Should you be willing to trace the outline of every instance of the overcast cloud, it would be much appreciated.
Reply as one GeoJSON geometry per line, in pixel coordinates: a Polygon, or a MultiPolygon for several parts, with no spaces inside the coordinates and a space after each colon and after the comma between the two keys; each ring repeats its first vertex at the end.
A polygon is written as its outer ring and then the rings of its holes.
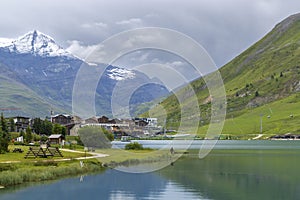
{"type": "MultiPolygon", "coordinates": [[[[93,50],[94,46],[112,35],[120,32],[134,28],[147,27],[151,26],[169,28],[179,31],[191,37],[201,44],[208,52],[219,67],[225,64],[263,36],[275,26],[275,24],[292,14],[300,12],[300,1],[290,0],[194,0],[187,1],[177,0],[150,0],[146,1],[136,0],[112,0],[108,1],[84,0],[2,0],[0,3],[0,26],[1,28],[0,37],[14,38],[24,34],[31,30],[36,29],[49,35],[55,39],[59,44],[78,56],[83,57],[93,50]]],[[[148,53],[142,57],[143,62],[160,58],[154,58],[159,54],[154,54],[148,53]]],[[[168,62],[176,62],[176,60],[169,60],[168,62]]],[[[127,64],[124,60],[123,66],[127,64]]]]}

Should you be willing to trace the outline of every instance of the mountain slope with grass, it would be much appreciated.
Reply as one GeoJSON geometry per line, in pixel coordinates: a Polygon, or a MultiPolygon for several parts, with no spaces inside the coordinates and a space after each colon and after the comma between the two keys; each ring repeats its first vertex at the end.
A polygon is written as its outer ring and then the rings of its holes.
{"type": "MultiPolygon", "coordinates": [[[[234,59],[219,70],[223,79],[226,91],[227,99],[227,115],[222,137],[229,137],[234,136],[243,137],[243,135],[256,135],[261,133],[261,119],[262,121],[262,133],[268,135],[292,133],[300,133],[299,121],[300,117],[300,14],[296,14],[289,17],[277,25],[263,38],[234,59]]],[[[200,107],[201,114],[199,134],[204,136],[210,120],[211,108],[211,99],[204,80],[201,78],[191,83],[191,84],[197,95],[200,107]]],[[[180,107],[174,94],[162,102],[149,113],[156,113],[155,109],[160,109],[162,105],[167,110],[167,127],[172,128],[179,126],[180,112],[180,107]]],[[[178,94],[183,94],[185,90],[183,88],[178,94]]],[[[190,100],[186,97],[185,102],[190,100]]]]}

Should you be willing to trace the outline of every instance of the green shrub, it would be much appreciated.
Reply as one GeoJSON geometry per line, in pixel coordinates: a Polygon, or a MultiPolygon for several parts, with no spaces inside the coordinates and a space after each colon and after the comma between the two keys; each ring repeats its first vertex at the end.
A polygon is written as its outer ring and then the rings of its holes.
{"type": "Polygon", "coordinates": [[[141,143],[140,145],[138,142],[135,142],[127,144],[126,143],[125,150],[143,150],[144,149],[141,143]]]}

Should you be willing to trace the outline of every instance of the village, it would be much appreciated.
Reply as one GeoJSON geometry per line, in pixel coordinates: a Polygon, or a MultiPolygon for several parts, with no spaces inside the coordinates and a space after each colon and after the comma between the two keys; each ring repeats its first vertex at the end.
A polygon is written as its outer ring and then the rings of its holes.
{"type": "MultiPolygon", "coordinates": [[[[125,141],[131,139],[143,139],[155,137],[164,134],[163,127],[158,125],[157,118],[138,118],[138,117],[130,119],[110,119],[105,116],[97,117],[93,117],[83,120],[79,117],[66,114],[55,114],[57,115],[52,115],[43,121],[38,118],[34,119],[28,117],[18,116],[7,119],[8,126],[14,128],[11,128],[10,132],[20,133],[12,138],[12,142],[17,143],[23,143],[25,142],[33,145],[35,141],[27,141],[25,134],[29,128],[31,132],[45,138],[40,142],[47,143],[54,145],[60,145],[64,146],[66,142],[66,137],[73,138],[77,138],[79,135],[78,131],[81,128],[88,126],[103,128],[113,134],[114,140],[118,140],[125,141]],[[59,131],[46,131],[47,133],[39,131],[36,125],[37,119],[43,122],[49,123],[53,130],[57,127],[60,128],[59,131]],[[10,123],[14,123],[13,125],[10,123]]],[[[76,140],[70,141],[77,144],[76,140]]]]}

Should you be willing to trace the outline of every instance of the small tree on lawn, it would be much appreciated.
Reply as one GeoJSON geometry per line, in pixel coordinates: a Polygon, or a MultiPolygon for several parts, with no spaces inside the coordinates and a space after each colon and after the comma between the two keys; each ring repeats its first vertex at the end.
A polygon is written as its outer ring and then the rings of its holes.
{"type": "Polygon", "coordinates": [[[30,127],[29,126],[26,128],[26,132],[25,139],[26,137],[26,142],[30,143],[32,140],[32,132],[30,127]]]}

